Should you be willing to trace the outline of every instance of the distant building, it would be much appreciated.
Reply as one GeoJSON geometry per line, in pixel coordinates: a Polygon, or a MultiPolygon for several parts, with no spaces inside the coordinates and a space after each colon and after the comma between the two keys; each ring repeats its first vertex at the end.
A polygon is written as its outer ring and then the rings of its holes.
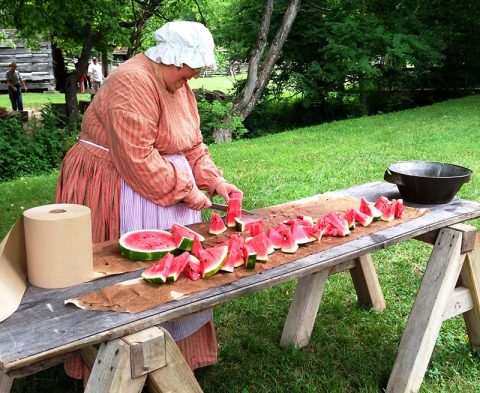
{"type": "Polygon", "coordinates": [[[21,74],[26,83],[29,90],[44,90],[53,91],[55,88],[55,80],[53,70],[53,64],[51,46],[49,42],[39,41],[39,50],[33,50],[25,46],[23,42],[14,35],[15,30],[1,30],[8,37],[4,40],[0,40],[0,81],[0,91],[7,91],[7,86],[5,80],[5,74],[9,69],[11,62],[16,61],[17,65],[17,69],[21,74]]]}

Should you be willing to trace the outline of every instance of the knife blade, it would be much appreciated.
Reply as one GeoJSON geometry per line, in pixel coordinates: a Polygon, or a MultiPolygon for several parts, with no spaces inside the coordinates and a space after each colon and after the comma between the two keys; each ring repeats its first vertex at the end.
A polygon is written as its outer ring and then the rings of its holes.
{"type": "MultiPolygon", "coordinates": [[[[209,208],[217,210],[224,211],[226,212],[228,208],[228,206],[226,205],[215,203],[212,202],[212,206],[209,208]]],[[[251,215],[255,215],[255,213],[254,212],[242,209],[241,212],[243,214],[251,215]]]]}

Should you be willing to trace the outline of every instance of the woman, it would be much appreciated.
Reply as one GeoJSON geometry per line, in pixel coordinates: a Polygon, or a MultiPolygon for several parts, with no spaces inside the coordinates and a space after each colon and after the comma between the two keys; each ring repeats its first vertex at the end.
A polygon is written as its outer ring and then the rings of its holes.
{"type": "MultiPolygon", "coordinates": [[[[198,77],[202,69],[215,66],[214,45],[210,32],[203,25],[193,22],[170,22],[154,33],[159,44],[125,62],[107,78],[85,113],[78,141],[67,154],[62,165],[57,188],[57,202],[84,204],[92,209],[93,242],[117,239],[125,232],[140,229],[169,229],[174,222],[186,225],[201,221],[200,210],[211,207],[210,199],[200,190],[206,190],[210,196],[219,194],[228,202],[231,192],[242,192],[232,184],[227,183],[209,155],[207,146],[203,144],[199,126],[199,117],[195,98],[188,84],[189,79],[198,77]]],[[[211,309],[164,325],[175,339],[187,362],[192,369],[216,363],[217,347],[211,309]]],[[[78,358],[66,363],[66,371],[71,377],[81,378],[85,369],[78,358]]]]}

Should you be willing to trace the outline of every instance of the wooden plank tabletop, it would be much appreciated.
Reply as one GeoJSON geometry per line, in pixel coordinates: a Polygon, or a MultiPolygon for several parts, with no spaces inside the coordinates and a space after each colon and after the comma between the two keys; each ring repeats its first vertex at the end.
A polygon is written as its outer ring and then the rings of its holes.
{"type": "MultiPolygon", "coordinates": [[[[28,366],[74,351],[86,345],[124,336],[169,320],[224,303],[231,299],[258,291],[338,264],[371,252],[443,227],[480,217],[480,204],[460,199],[456,199],[447,204],[437,205],[418,205],[405,203],[409,206],[430,208],[429,214],[351,241],[324,251],[266,271],[244,278],[232,283],[189,296],[137,314],[86,311],[72,305],[64,306],[64,300],[88,293],[106,286],[138,277],[138,272],[127,273],[63,289],[54,289],[48,290],[29,286],[18,310],[6,320],[0,323],[0,369],[13,375],[26,375],[28,366]]],[[[376,200],[381,194],[391,198],[400,198],[396,186],[388,183],[376,182],[350,188],[340,192],[357,197],[363,196],[370,200],[376,200]]]]}

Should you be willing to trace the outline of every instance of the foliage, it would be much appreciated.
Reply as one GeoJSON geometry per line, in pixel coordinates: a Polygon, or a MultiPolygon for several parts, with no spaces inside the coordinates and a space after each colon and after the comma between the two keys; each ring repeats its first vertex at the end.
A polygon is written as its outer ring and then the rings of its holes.
{"type": "Polygon", "coordinates": [[[226,129],[231,130],[233,139],[240,139],[247,131],[243,124],[243,119],[239,116],[230,113],[233,105],[231,102],[222,102],[215,100],[210,103],[204,98],[200,98],[198,101],[198,108],[201,120],[200,126],[203,137],[205,143],[210,144],[214,142],[213,133],[215,129],[225,128],[226,129]]]}
{"type": "Polygon", "coordinates": [[[76,131],[68,126],[64,129],[58,128],[59,120],[58,115],[49,105],[42,110],[42,121],[34,120],[30,122],[24,127],[19,118],[0,120],[0,181],[16,178],[23,175],[45,173],[58,168],[67,150],[73,145],[76,131]]]}

